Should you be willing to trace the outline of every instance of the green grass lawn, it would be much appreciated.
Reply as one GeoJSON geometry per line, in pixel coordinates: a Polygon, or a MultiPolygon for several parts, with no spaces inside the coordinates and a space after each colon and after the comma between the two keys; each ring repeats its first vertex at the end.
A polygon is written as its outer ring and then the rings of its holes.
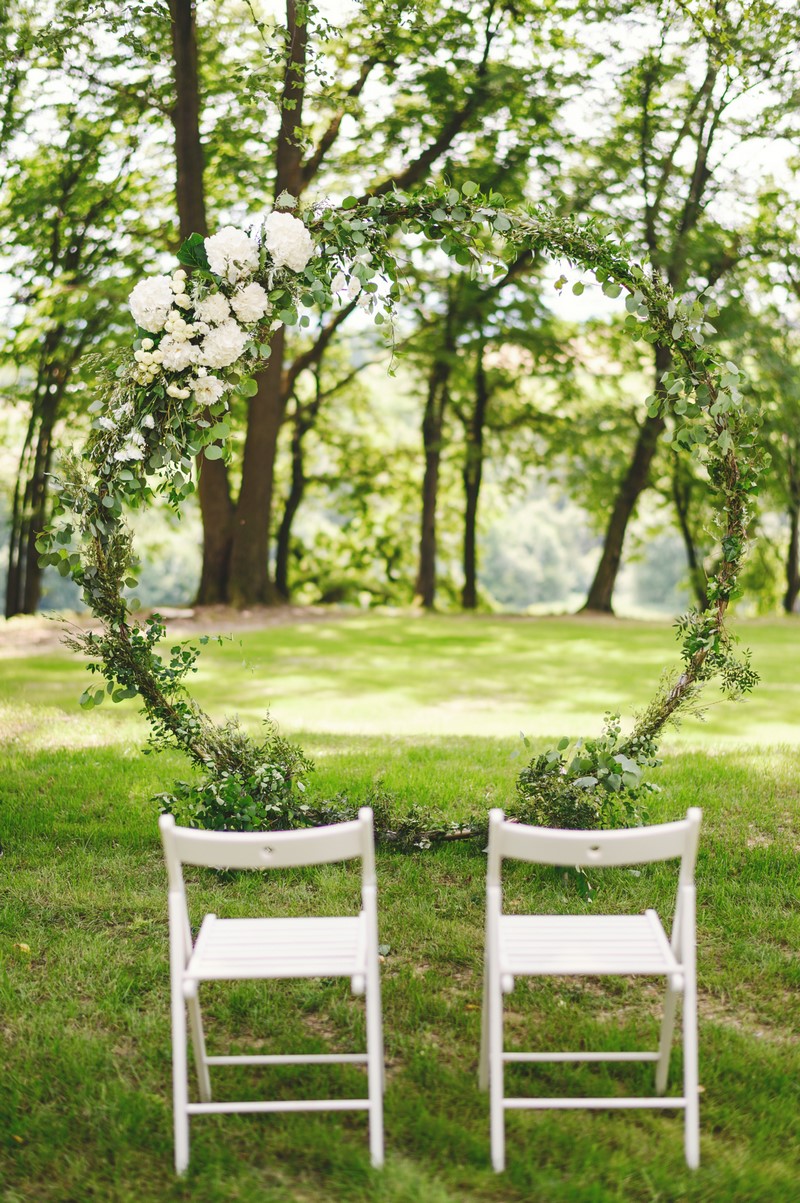
{"type": "MultiPolygon", "coordinates": [[[[131,703],[83,714],[75,705],[86,675],[67,653],[19,654],[1,660],[0,895],[0,1199],[7,1203],[86,1200],[413,1203],[797,1200],[800,1175],[800,1057],[796,1039],[800,1018],[800,625],[775,621],[747,625],[742,632],[764,681],[751,701],[713,707],[706,724],[691,720],[667,742],[652,819],[673,819],[698,802],[705,810],[698,874],[702,1164],[694,1175],[684,1168],[681,1117],[646,1112],[510,1114],[507,1173],[495,1177],[488,1163],[488,1100],[477,1089],[485,857],[471,844],[407,856],[379,853],[381,939],[391,948],[382,968],[388,1066],[386,1169],[369,1169],[365,1118],[340,1114],[204,1118],[193,1121],[191,1175],[179,1184],[172,1174],[165,877],[151,796],[184,770],[181,757],[142,757],[144,728],[131,703]]],[[[245,633],[204,654],[197,692],[212,712],[237,711],[253,726],[268,704],[284,730],[298,737],[317,762],[313,791],[363,801],[377,788],[401,805],[439,806],[455,816],[480,804],[504,805],[519,766],[520,728],[533,738],[596,732],[606,708],[630,711],[648,700],[662,666],[675,658],[667,626],[612,621],[362,617],[306,622],[245,633]]],[[[336,982],[215,987],[207,994],[211,1043],[281,1051],[326,1051],[363,1038],[363,1005],[336,982]]],[[[660,997],[649,984],[563,981],[519,982],[508,1002],[508,1036],[522,1047],[639,1047],[655,1041],[660,997]]],[[[287,915],[357,906],[357,874],[352,866],[229,880],[195,873],[196,912],[242,913],[265,905],[287,915]]],[[[217,1070],[220,1098],[360,1091],[359,1069],[217,1070]]],[[[515,1069],[518,1092],[650,1092],[648,1066],[552,1067],[515,1069]]],[[[616,870],[601,881],[597,910],[671,906],[675,870],[659,865],[636,876],[616,870]]],[[[514,865],[506,877],[508,906],[581,909],[575,893],[552,874],[514,865]]]]}

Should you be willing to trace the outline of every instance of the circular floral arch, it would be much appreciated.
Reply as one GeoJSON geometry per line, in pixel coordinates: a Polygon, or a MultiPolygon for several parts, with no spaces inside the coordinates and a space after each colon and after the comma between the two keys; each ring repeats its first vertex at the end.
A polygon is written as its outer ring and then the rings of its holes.
{"type": "MultiPolygon", "coordinates": [[[[398,234],[436,241],[459,265],[470,266],[498,253],[498,244],[538,252],[592,273],[609,297],[624,294],[630,337],[670,348],[674,366],[647,401],[650,416],[673,416],[675,443],[704,462],[717,500],[719,567],[708,585],[709,608],[680,618],[681,665],[663,679],[653,700],[624,737],[616,716],[607,718],[602,736],[573,744],[568,739],[532,761],[517,779],[519,816],[566,827],[638,820],[643,768],[655,764],[659,734],[714,676],[732,696],[752,688],[755,680],[747,654],[737,658],[725,621],[745,552],[750,498],[757,490],[760,461],[755,439],[756,420],[742,396],[737,365],[720,359],[708,341],[710,308],[695,297],[678,298],[656,271],[636,258],[618,230],[598,221],[561,217],[545,205],[510,211],[500,198],[467,181],[462,188],[344,200],[339,206],[321,204],[296,217],[294,199],[284,195],[263,222],[250,233],[228,226],[207,239],[195,234],[183,244],[176,273],[145,278],[130,294],[137,337],[101,396],[90,408],[93,429],[85,454],[64,456],[53,522],[38,544],[43,562],[72,577],[101,626],[100,632],[79,632],[68,639],[105,683],[84,691],[83,707],[139,695],[155,747],[178,746],[200,770],[199,780],[178,783],[161,803],[191,824],[255,830],[332,820],[349,812],[346,806],[311,805],[301,797],[309,761],[268,722],[266,737],[257,743],[232,720],[218,726],[198,707],[185,686],[200,650],[189,642],[163,647],[165,627],[157,614],[139,623],[123,590],[136,584],[136,562],[125,514],[161,492],[176,510],[193,488],[193,463],[200,454],[219,459],[230,428],[227,416],[231,394],[250,396],[257,390],[253,376],[270,355],[269,339],[281,325],[308,325],[307,308],[328,306],[342,292],[383,323],[402,294],[403,280],[395,248],[398,234]]],[[[411,845],[481,829],[481,819],[439,826],[428,816],[405,817],[377,814],[379,831],[411,845]]]]}

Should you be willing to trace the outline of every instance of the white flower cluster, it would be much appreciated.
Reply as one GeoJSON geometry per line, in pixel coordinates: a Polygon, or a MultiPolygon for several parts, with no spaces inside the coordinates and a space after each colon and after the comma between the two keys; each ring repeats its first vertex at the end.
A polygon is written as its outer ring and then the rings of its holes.
{"type": "Polygon", "coordinates": [[[202,342],[202,360],[206,366],[217,369],[231,366],[241,356],[248,341],[248,335],[235,320],[229,319],[210,329],[202,342]]]}
{"type": "Polygon", "coordinates": [[[228,225],[203,241],[211,272],[235,286],[243,277],[251,276],[259,264],[259,254],[257,246],[248,235],[234,227],[228,225]]]}
{"type": "MultiPolygon", "coordinates": [[[[130,293],[130,309],[139,329],[161,338],[144,337],[135,353],[134,381],[148,388],[160,376],[167,396],[180,401],[193,397],[198,408],[214,405],[222,398],[228,386],[224,378],[213,373],[230,367],[241,358],[251,337],[251,329],[271,313],[268,292],[253,278],[265,249],[275,269],[288,268],[297,273],[305,269],[315,246],[303,222],[285,212],[272,212],[263,224],[261,243],[230,225],[203,240],[210,269],[222,285],[193,282],[189,293],[187,273],[179,268],[171,276],[157,275],[139,282],[130,293]]],[[[99,429],[115,434],[113,458],[121,463],[146,458],[146,432],[156,428],[153,413],[146,413],[136,430],[133,407],[128,415],[119,410],[98,420],[99,429]]],[[[348,295],[355,296],[351,279],[348,295]]],[[[272,320],[273,330],[282,324],[272,320]]]]}
{"type": "Polygon", "coordinates": [[[188,309],[191,305],[191,299],[186,291],[187,274],[179,268],[172,277],[158,276],[143,280],[135,286],[130,296],[130,306],[132,314],[139,327],[154,333],[167,332],[157,348],[152,338],[145,338],[134,355],[137,365],[135,377],[138,384],[149,385],[162,368],[171,371],[183,371],[193,361],[196,350],[189,341],[195,332],[194,326],[186,321],[173,305],[188,309]]]}
{"type": "Polygon", "coordinates": [[[269,306],[267,293],[262,286],[254,281],[239,289],[231,298],[230,305],[238,319],[245,324],[251,324],[259,321],[264,317],[269,306]]]}
{"type": "Polygon", "coordinates": [[[152,333],[159,333],[163,328],[167,315],[172,307],[174,296],[172,282],[168,276],[159,275],[142,280],[132,290],[129,300],[131,311],[137,326],[152,333]]]}
{"type": "Polygon", "coordinates": [[[204,298],[195,302],[194,310],[196,322],[210,324],[220,324],[230,316],[230,305],[226,297],[221,293],[211,293],[204,298]]]}
{"type": "Polygon", "coordinates": [[[264,242],[276,268],[288,267],[297,273],[305,268],[313,253],[314,245],[310,235],[302,221],[285,212],[273,211],[264,222],[263,229],[264,242]]]}

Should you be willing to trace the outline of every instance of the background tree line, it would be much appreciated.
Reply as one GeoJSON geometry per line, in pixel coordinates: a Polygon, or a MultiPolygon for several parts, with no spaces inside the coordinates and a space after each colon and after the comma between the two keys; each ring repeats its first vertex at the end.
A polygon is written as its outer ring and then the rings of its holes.
{"type": "MultiPolygon", "coordinates": [[[[613,218],[676,290],[710,294],[719,308],[715,335],[747,369],[746,388],[763,407],[772,465],[752,574],[764,599],[795,610],[800,589],[800,432],[798,390],[800,255],[797,236],[798,13],[782,0],[743,5],[729,2],[557,4],[550,0],[419,0],[415,3],[368,0],[338,5],[163,2],[36,5],[14,0],[1,13],[3,74],[0,102],[0,202],[5,329],[0,346],[0,379],[8,429],[6,615],[34,611],[41,601],[42,575],[32,542],[47,520],[50,476],[58,446],[81,439],[97,378],[132,335],[125,297],[139,276],[166,263],[187,235],[254,219],[285,190],[303,201],[474,179],[512,205],[549,197],[557,207],[613,218]]],[[[368,321],[353,295],[290,336],[279,330],[256,393],[232,412],[233,455],[202,462],[197,491],[203,548],[195,601],[243,606],[305,600],[524,605],[542,594],[508,565],[509,522],[517,521],[516,544],[557,545],[588,563],[587,522],[601,538],[584,605],[610,612],[635,513],[640,513],[639,540],[668,525],[682,545],[688,586],[702,604],[713,521],[702,464],[676,452],[667,422],[648,414],[646,401],[670,366],[668,353],[630,340],[621,303],[529,254],[482,271],[450,260],[439,245],[408,248],[406,292],[393,333],[368,321]]]]}

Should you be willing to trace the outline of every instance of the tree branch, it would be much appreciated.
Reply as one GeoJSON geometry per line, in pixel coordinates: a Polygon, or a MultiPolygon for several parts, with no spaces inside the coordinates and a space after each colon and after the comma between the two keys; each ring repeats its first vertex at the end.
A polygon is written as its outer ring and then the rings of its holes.
{"type": "Polygon", "coordinates": [[[492,0],[487,9],[482,55],[477,67],[473,87],[463,105],[450,116],[432,142],[404,169],[369,190],[364,199],[372,195],[380,196],[395,189],[403,191],[414,185],[426,175],[431,166],[451,144],[483,102],[488,89],[488,59],[492,43],[499,30],[500,18],[493,24],[495,4],[492,0]]]}
{"type": "Polygon", "coordinates": [[[322,330],[315,343],[307,350],[296,357],[289,368],[283,371],[281,383],[281,394],[285,401],[293,392],[297,379],[301,372],[311,367],[321,359],[335,332],[356,306],[357,301],[353,300],[339,310],[331,320],[322,330]]]}
{"type": "MultiPolygon", "coordinates": [[[[302,188],[306,188],[316,174],[325,157],[337,139],[342,121],[348,109],[344,103],[321,136],[314,153],[303,163],[300,169],[300,177],[302,188]]],[[[356,99],[361,93],[373,68],[381,61],[380,56],[375,55],[364,60],[358,79],[348,90],[347,95],[348,99],[356,99]]]]}

